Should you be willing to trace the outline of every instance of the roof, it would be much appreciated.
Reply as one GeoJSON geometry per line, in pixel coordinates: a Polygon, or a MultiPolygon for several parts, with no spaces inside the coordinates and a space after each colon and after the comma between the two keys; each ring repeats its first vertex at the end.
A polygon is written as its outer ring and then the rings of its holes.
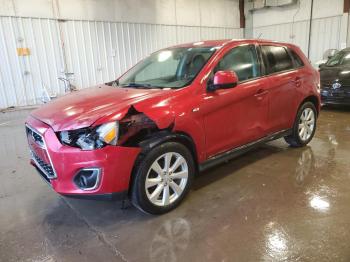
{"type": "Polygon", "coordinates": [[[277,44],[294,46],[293,44],[269,40],[259,39],[224,39],[220,40],[210,40],[195,42],[186,43],[173,46],[171,47],[192,47],[199,46],[206,47],[219,46],[223,46],[227,44],[236,44],[255,43],[273,43],[277,44]]]}

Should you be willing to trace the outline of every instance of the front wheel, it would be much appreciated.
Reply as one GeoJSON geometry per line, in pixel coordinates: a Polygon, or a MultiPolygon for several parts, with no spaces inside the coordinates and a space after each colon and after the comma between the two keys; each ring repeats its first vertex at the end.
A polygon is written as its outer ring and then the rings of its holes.
{"type": "Polygon", "coordinates": [[[290,145],[294,147],[301,147],[307,145],[312,139],[315,133],[316,129],[316,124],[317,112],[314,104],[310,102],[305,102],[300,108],[297,115],[293,128],[291,135],[284,137],[286,142],[290,145]]]}
{"type": "Polygon", "coordinates": [[[167,142],[153,149],[140,159],[135,168],[134,178],[131,196],[132,203],[143,212],[154,214],[160,214],[165,213],[175,208],[182,200],[188,192],[194,175],[195,170],[193,158],[188,149],[182,144],[174,142],[167,142]]]}

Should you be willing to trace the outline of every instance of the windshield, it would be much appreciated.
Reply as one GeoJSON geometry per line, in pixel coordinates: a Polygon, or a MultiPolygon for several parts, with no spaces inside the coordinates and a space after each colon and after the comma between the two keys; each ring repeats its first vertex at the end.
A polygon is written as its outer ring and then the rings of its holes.
{"type": "Polygon", "coordinates": [[[174,48],[162,50],[154,53],[142,61],[130,70],[119,79],[119,86],[125,87],[146,88],[180,88],[190,84],[209,59],[216,49],[215,47],[195,47],[187,48],[181,47],[179,48],[174,48]]]}
{"type": "Polygon", "coordinates": [[[333,66],[346,65],[350,65],[350,52],[342,51],[340,51],[328,60],[326,64],[328,66],[333,66]]]}

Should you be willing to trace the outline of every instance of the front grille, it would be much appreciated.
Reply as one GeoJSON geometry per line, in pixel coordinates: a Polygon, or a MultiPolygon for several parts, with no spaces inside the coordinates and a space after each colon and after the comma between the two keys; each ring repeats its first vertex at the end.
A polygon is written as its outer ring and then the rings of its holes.
{"type": "Polygon", "coordinates": [[[36,169],[43,180],[47,183],[48,183],[48,185],[52,186],[51,183],[50,179],[49,179],[39,167],[35,165],[35,169],[36,169]]]}
{"type": "Polygon", "coordinates": [[[39,157],[32,151],[31,152],[33,159],[38,166],[44,173],[48,178],[53,178],[55,177],[55,173],[51,165],[47,164],[39,157]]]}
{"type": "MultiPolygon", "coordinates": [[[[334,81],[322,81],[321,84],[321,88],[324,89],[334,89],[333,86],[334,83],[337,83],[334,81]]],[[[350,88],[350,83],[348,82],[338,82],[342,85],[336,90],[340,90],[344,89],[349,90],[350,88]]]]}
{"type": "Polygon", "coordinates": [[[34,129],[26,125],[26,131],[30,149],[31,155],[33,160],[37,166],[44,174],[48,179],[53,179],[57,177],[56,173],[52,164],[52,162],[48,152],[46,146],[43,136],[40,134],[34,129]],[[39,155],[36,153],[36,149],[39,153],[39,155]],[[41,155],[43,159],[40,157],[41,155]]]}
{"type": "Polygon", "coordinates": [[[43,149],[45,144],[43,139],[41,135],[37,133],[32,129],[27,126],[26,125],[26,129],[27,137],[28,135],[32,137],[35,142],[43,149]]]}

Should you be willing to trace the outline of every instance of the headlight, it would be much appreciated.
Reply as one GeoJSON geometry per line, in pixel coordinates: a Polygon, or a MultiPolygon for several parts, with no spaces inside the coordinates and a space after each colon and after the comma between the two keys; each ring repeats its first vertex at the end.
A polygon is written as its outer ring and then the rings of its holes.
{"type": "Polygon", "coordinates": [[[76,130],[68,131],[63,131],[59,133],[59,137],[62,144],[64,144],[75,147],[79,147],[83,150],[91,150],[101,148],[107,145],[116,145],[118,140],[119,126],[119,122],[111,122],[93,128],[89,127],[90,128],[84,128],[76,130]]]}
{"type": "Polygon", "coordinates": [[[99,139],[100,139],[107,144],[116,145],[117,143],[119,127],[119,123],[117,122],[112,122],[110,123],[104,124],[98,127],[96,131],[98,133],[99,139]]]}

